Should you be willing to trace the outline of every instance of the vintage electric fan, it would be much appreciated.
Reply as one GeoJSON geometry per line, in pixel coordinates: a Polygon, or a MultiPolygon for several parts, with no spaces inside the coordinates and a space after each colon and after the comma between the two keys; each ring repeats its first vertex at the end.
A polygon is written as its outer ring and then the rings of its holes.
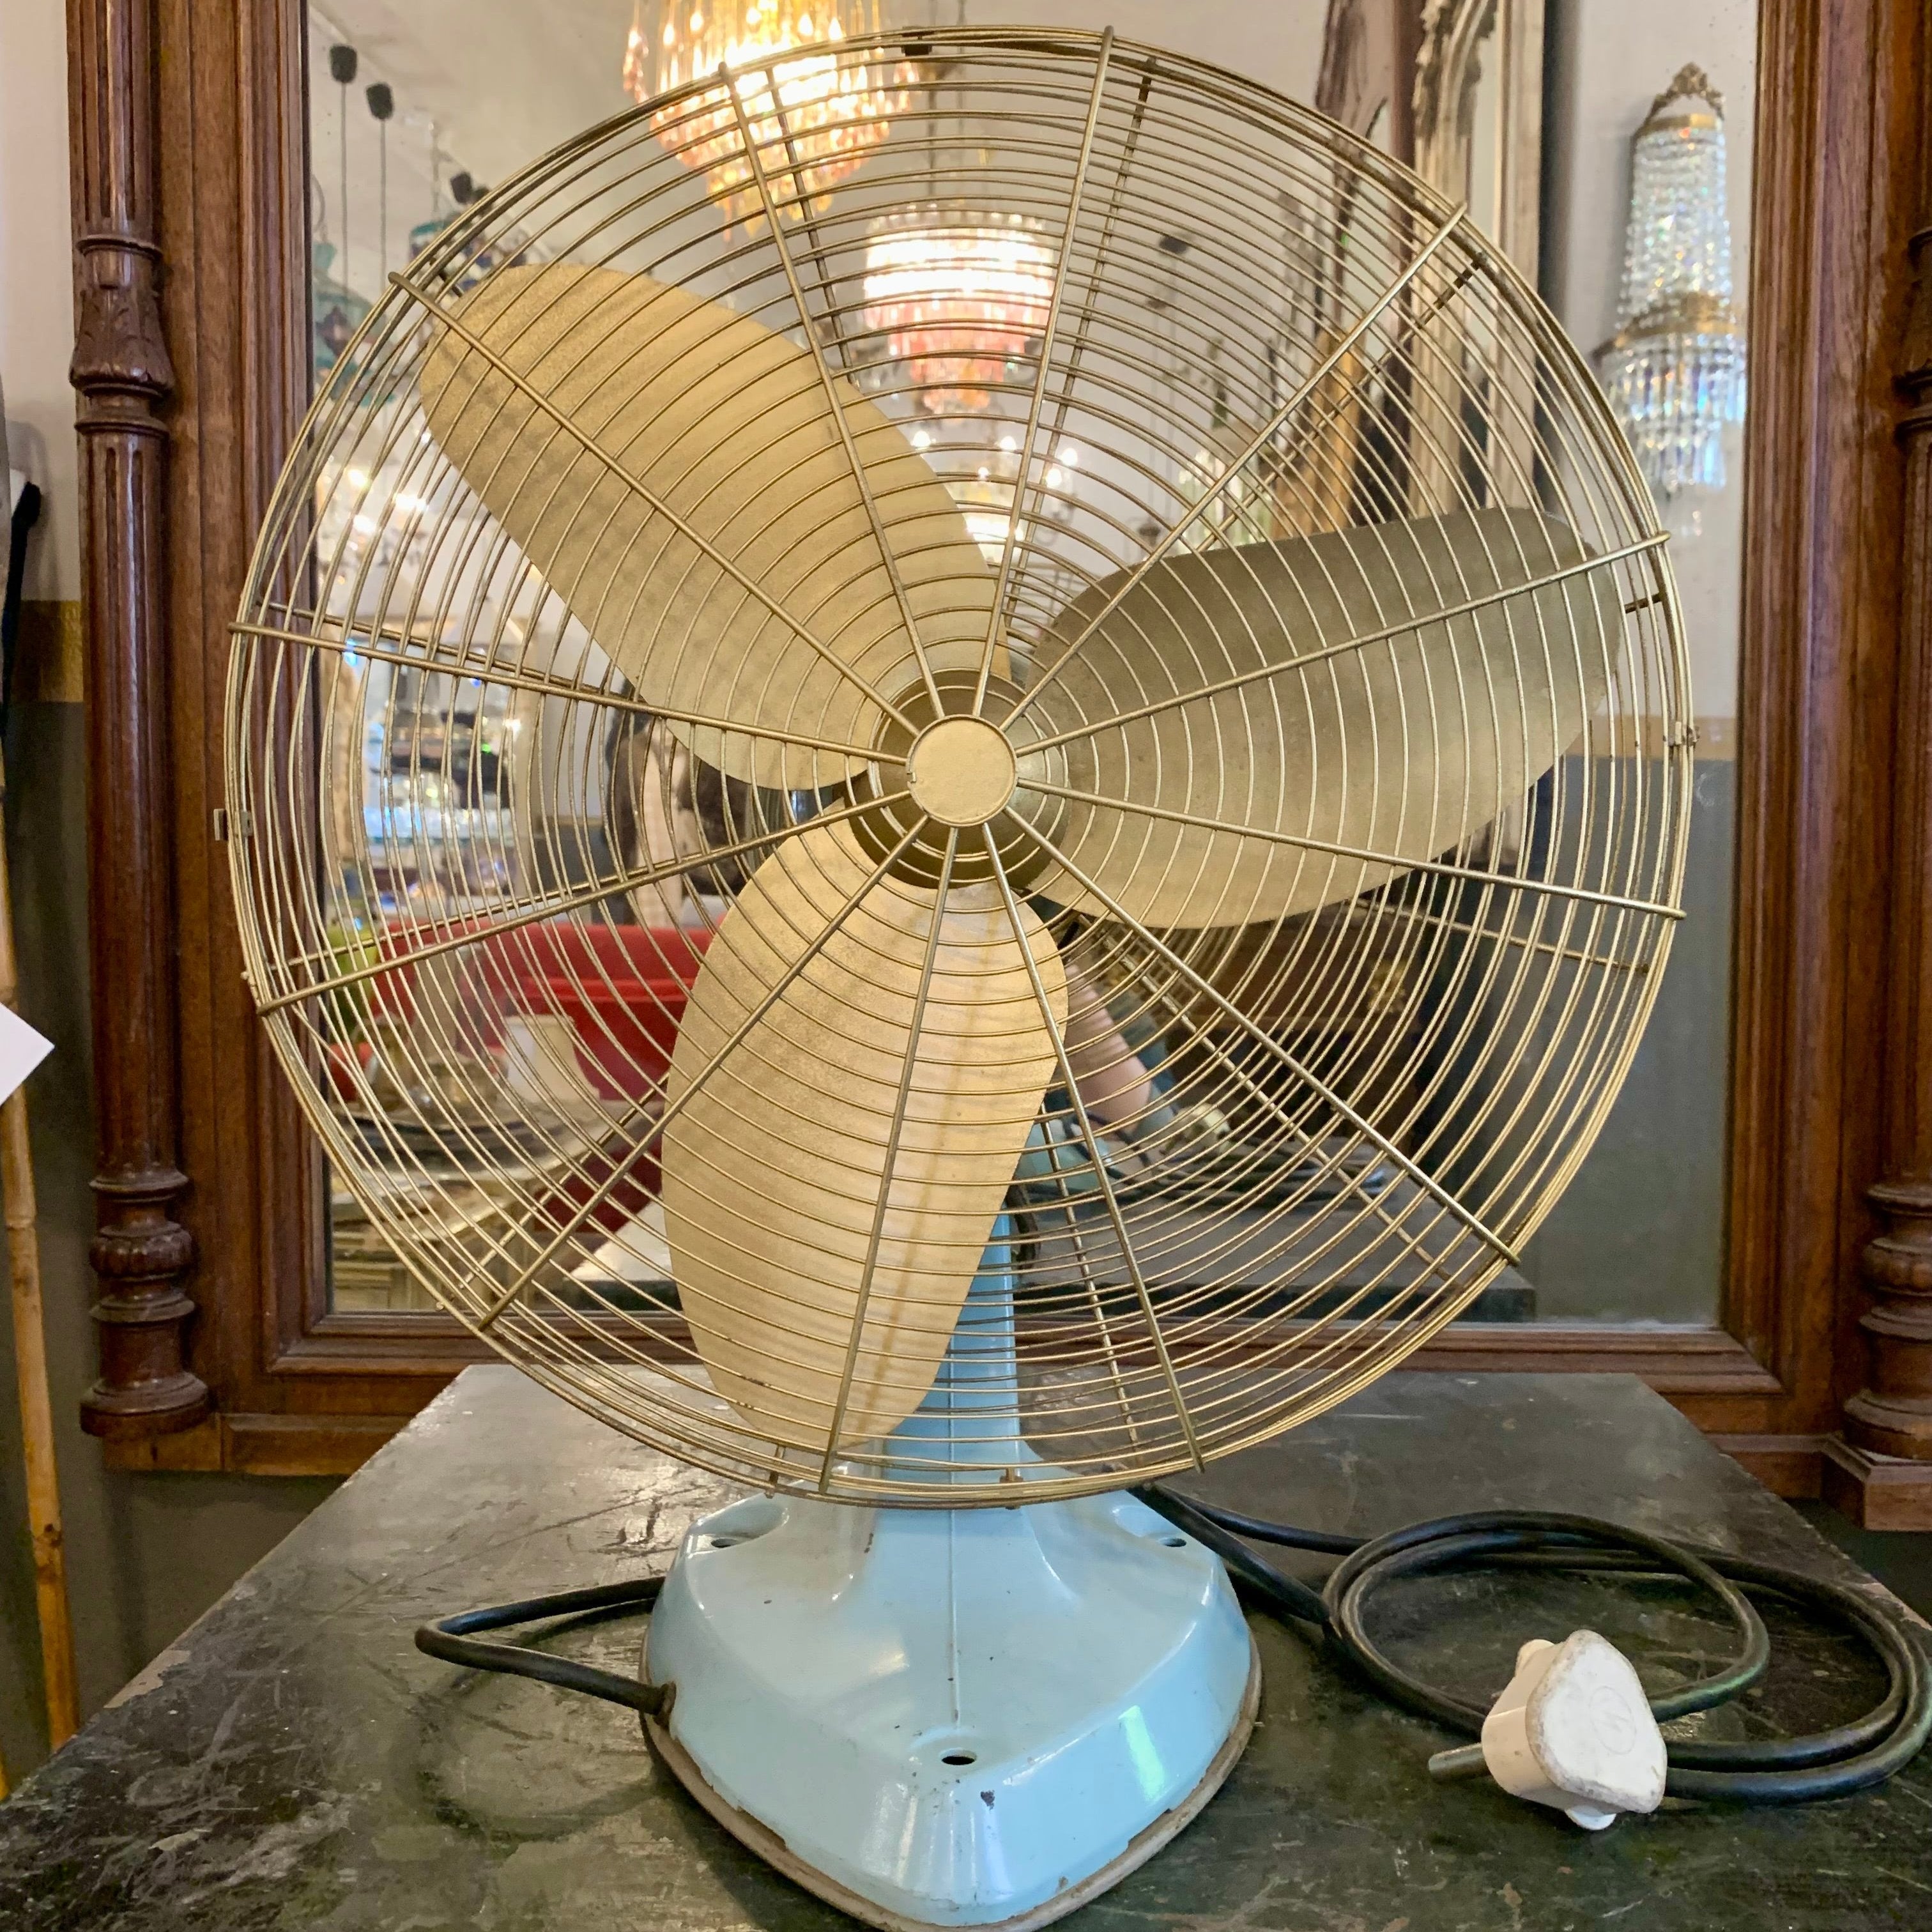
{"type": "Polygon", "coordinates": [[[1289,1429],[1391,1368],[1454,1318],[1515,1256],[1592,1142],[1636,1046],[1677,917],[1691,761],[1683,644],[1653,506],[1587,370],[1517,273],[1466,219],[1402,168],[1304,107],[1183,57],[1072,32],[965,29],[812,55],[909,60],[918,80],[863,167],[829,197],[802,195],[782,84],[712,77],[588,133],[466,211],[393,285],[322,388],[268,512],[238,625],[227,724],[234,877],[251,986],[336,1176],[415,1282],[510,1360],[586,1410],[752,1492],[688,1534],[650,1625],[652,1736],[701,1802],[806,1883],[875,1922],[1040,1923],[1130,1869],[1204,1803],[1240,1751],[1258,1694],[1252,1646],[1218,1557],[1124,1492],[1289,1429]],[[921,231],[931,302],[910,358],[868,320],[868,239],[921,231]],[[1005,224],[1048,245],[1051,289],[1019,337],[1000,284],[946,239],[1005,224]],[[742,222],[677,154],[733,115],[758,205],[742,222]]]}

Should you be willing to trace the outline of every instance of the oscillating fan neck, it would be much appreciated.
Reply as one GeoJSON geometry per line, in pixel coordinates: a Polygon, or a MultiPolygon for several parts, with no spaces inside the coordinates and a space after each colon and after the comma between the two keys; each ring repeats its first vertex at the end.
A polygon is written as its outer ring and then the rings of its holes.
{"type": "Polygon", "coordinates": [[[930,1391],[916,1412],[892,1432],[886,1448],[895,1453],[886,1466],[892,1480],[982,1482],[987,1460],[1004,1454],[1012,1481],[1021,1482],[1040,1459],[1021,1436],[1011,1222],[1003,1215],[998,1222],[930,1391]]]}

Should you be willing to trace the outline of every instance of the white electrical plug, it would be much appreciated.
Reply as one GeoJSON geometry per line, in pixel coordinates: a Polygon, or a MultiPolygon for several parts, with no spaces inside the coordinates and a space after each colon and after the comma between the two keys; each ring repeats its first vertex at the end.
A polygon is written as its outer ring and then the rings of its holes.
{"type": "MultiPolygon", "coordinates": [[[[1561,1644],[1532,1639],[1518,1651],[1515,1676],[1493,1706],[1483,1726],[1479,1759],[1498,1784],[1517,1797],[1560,1810],[1584,1829],[1603,1830],[1624,1814],[1653,1812],[1663,1798],[1667,1765],[1665,1744],[1634,1669],[1622,1652],[1598,1633],[1579,1629],[1561,1644]]],[[[1453,1776],[1475,1768],[1478,1748],[1440,1754],[1430,1764],[1436,1774],[1453,1776]]]]}

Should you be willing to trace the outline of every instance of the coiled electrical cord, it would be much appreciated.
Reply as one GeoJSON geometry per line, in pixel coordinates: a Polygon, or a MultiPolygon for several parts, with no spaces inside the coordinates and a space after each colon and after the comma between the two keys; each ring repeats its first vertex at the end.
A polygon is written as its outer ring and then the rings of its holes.
{"type": "MultiPolygon", "coordinates": [[[[1660,1724],[1729,1702],[1760,1682],[1771,1660],[1769,1634],[1746,1592],[1766,1591],[1803,1604],[1858,1634],[1880,1658],[1889,1678],[1886,1696],[1859,1719],[1799,1738],[1718,1744],[1670,1740],[1666,1792],[1679,1797],[1768,1806],[1842,1796],[1882,1782],[1907,1764],[1932,1735],[1932,1676],[1916,1639],[1894,1617],[1853,1590],[1797,1572],[1586,1516],[1526,1511],[1477,1511],[1418,1523],[1374,1539],[1359,1539],[1257,1519],[1148,1484],[1132,1492],[1144,1504],[1220,1555],[1239,1585],[1276,1616],[1319,1626],[1330,1643],[1390,1701],[1463,1736],[1479,1736],[1486,1711],[1438,1690],[1394,1663],[1367,1633],[1366,1610],[1376,1590],[1400,1577],[1478,1564],[1684,1576],[1722,1604],[1742,1639],[1736,1660],[1710,1677],[1651,1702],[1660,1724]],[[1342,1557],[1319,1592],[1282,1571],[1247,1546],[1253,1540],[1342,1557]]],[[[560,1617],[597,1619],[652,1606],[664,1580],[656,1576],[468,1611],[421,1627],[414,1641],[424,1653],[466,1667],[522,1676],[656,1715],[664,1708],[667,1689],[520,1644],[482,1641],[471,1634],[560,1617]]],[[[1482,1769],[1479,1750],[1451,1754],[1454,1771],[1482,1769]]]]}
{"type": "MultiPolygon", "coordinates": [[[[1132,1492],[1140,1501],[1220,1554],[1232,1573],[1275,1613],[1320,1625],[1329,1642],[1389,1700],[1464,1736],[1479,1736],[1486,1711],[1442,1692],[1394,1663],[1367,1633],[1366,1611],[1376,1590],[1399,1578],[1477,1563],[1684,1576],[1720,1602],[1741,1635],[1740,1654],[1720,1672],[1650,1703],[1660,1724],[1729,1702],[1760,1682],[1771,1660],[1769,1634],[1746,1591],[1767,1591],[1802,1604],[1857,1634],[1881,1659],[1889,1678],[1886,1696],[1861,1718],[1831,1730],[1796,1738],[1722,1743],[1667,1740],[1670,1795],[1764,1806],[1842,1796],[1882,1782],[1910,1762],[1932,1735],[1932,1677],[1918,1641],[1896,1618],[1850,1588],[1712,1549],[1684,1544],[1595,1518],[1538,1512],[1496,1510],[1457,1514],[1414,1525],[1372,1539],[1351,1538],[1253,1518],[1150,1484],[1132,1492]],[[1318,1593],[1253,1552],[1243,1538],[1343,1556],[1318,1593]]],[[[1456,1768],[1481,1769],[1480,1754],[1472,1752],[1456,1768]]]]}
{"type": "Polygon", "coordinates": [[[415,1634],[416,1648],[430,1656],[466,1667],[524,1676],[619,1704],[653,1716],[662,1710],[667,1701],[666,1688],[560,1657],[528,1646],[480,1641],[468,1634],[472,1631],[502,1629],[564,1616],[588,1622],[652,1606],[661,1594],[664,1578],[652,1576],[461,1612],[420,1627],[415,1634]]]}

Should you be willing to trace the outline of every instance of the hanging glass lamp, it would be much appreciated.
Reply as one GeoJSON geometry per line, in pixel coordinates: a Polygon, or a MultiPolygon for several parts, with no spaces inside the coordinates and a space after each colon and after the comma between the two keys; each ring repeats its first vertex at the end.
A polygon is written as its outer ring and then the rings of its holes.
{"type": "Polygon", "coordinates": [[[1044,332],[1052,293],[1057,250],[1042,223],[1028,218],[935,205],[884,216],[874,224],[866,244],[862,317],[867,328],[884,338],[888,354],[908,370],[920,407],[933,415],[949,416],[986,410],[1011,362],[1026,357],[1044,332]]]}
{"type": "Polygon", "coordinates": [[[1686,488],[1721,488],[1726,478],[1721,431],[1744,418],[1747,358],[1742,326],[1733,306],[1731,238],[1727,209],[1723,97],[1700,68],[1687,64],[1656,100],[1633,139],[1632,182],[1617,332],[1598,353],[1605,387],[1654,494],[1666,504],[1686,488]]]}
{"type": "MultiPolygon", "coordinates": [[[[848,34],[876,34],[880,26],[878,0],[843,0],[842,6],[795,0],[638,0],[622,64],[625,88],[640,104],[726,67],[748,69],[738,83],[746,118],[761,148],[774,145],[795,158],[784,199],[794,202],[799,188],[813,209],[886,137],[892,116],[905,110],[912,68],[876,52],[854,54],[842,46],[848,34]]],[[[729,98],[719,90],[714,102],[662,110],[652,116],[652,128],[686,165],[701,173],[730,221],[744,222],[758,213],[759,199],[729,98]]]]}

